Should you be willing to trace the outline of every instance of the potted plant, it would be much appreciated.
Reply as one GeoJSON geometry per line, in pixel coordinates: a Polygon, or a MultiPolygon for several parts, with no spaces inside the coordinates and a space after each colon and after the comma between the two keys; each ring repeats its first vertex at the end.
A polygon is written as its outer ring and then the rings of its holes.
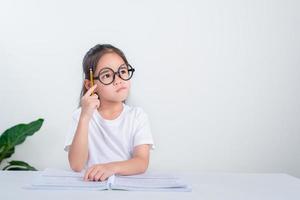
{"type": "MultiPolygon", "coordinates": [[[[35,121],[33,121],[27,124],[19,124],[12,127],[6,130],[1,134],[0,139],[0,164],[1,164],[3,160],[9,158],[13,154],[15,150],[15,146],[20,144],[24,142],[27,136],[30,136],[40,129],[43,123],[44,119],[38,119],[35,121]]],[[[2,169],[4,170],[31,170],[35,171],[36,169],[27,163],[23,161],[22,161],[13,160],[7,163],[9,164],[2,169]]]]}

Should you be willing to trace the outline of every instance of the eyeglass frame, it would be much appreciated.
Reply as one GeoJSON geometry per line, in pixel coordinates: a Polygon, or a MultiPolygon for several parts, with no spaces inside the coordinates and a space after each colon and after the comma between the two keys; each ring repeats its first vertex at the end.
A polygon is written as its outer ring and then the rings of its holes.
{"type": "Polygon", "coordinates": [[[98,74],[98,76],[93,76],[93,79],[97,79],[98,80],[104,85],[108,85],[112,84],[115,81],[116,73],[119,77],[120,78],[125,81],[127,81],[131,79],[135,71],[135,69],[129,64],[123,63],[125,64],[123,64],[118,67],[118,71],[115,72],[114,70],[108,67],[106,67],[100,70],[98,74]],[[111,82],[107,84],[108,83],[104,83],[100,80],[99,76],[100,78],[100,72],[104,70],[105,69],[107,69],[113,71],[113,78],[111,82]],[[132,73],[129,79],[123,79],[120,74],[121,67],[123,66],[125,65],[129,68],[128,71],[128,72],[132,72],[132,73]]]}

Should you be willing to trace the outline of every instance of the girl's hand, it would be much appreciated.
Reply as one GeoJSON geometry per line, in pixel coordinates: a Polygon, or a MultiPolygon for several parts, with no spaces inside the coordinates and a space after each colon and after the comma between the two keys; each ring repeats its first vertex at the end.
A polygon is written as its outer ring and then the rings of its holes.
{"type": "Polygon", "coordinates": [[[115,167],[114,164],[110,163],[105,163],[107,164],[100,164],[94,165],[87,170],[85,174],[84,179],[86,181],[104,181],[109,177],[116,173],[115,167]]]}
{"type": "Polygon", "coordinates": [[[100,106],[100,102],[97,94],[93,94],[91,97],[92,92],[94,91],[97,86],[96,84],[92,87],[91,87],[81,99],[81,108],[82,106],[81,114],[81,118],[84,118],[90,120],[95,109],[96,109],[100,106]]]}

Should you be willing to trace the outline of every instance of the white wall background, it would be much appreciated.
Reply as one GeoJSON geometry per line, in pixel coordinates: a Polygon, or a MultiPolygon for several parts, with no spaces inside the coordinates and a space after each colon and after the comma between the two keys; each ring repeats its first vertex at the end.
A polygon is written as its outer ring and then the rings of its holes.
{"type": "Polygon", "coordinates": [[[29,122],[41,117],[45,119],[42,129],[19,146],[11,159],[25,160],[41,170],[47,167],[68,168],[67,155],[63,150],[64,138],[71,119],[71,113],[77,106],[82,80],[81,63],[86,50],[98,43],[110,43],[122,49],[136,70],[129,104],[142,106],[149,114],[157,148],[152,154],[150,169],[163,169],[250,172],[285,172],[300,177],[300,53],[300,3],[296,0],[230,0],[198,1],[194,0],[176,1],[86,1],[59,1],[9,0],[0,2],[0,134],[9,127],[22,122],[29,122]]]}

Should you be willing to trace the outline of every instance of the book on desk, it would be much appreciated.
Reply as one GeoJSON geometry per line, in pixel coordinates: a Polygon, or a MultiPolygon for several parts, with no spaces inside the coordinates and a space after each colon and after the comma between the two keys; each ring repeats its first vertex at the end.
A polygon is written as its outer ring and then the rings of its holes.
{"type": "Polygon", "coordinates": [[[47,168],[38,175],[30,184],[23,187],[27,189],[40,190],[100,190],[114,190],[137,191],[163,191],[186,192],[191,192],[191,187],[180,179],[180,178],[172,175],[158,172],[147,172],[143,174],[126,176],[117,175],[113,175],[104,181],[83,181],[84,174],[67,170],[51,169],[47,168]]]}

